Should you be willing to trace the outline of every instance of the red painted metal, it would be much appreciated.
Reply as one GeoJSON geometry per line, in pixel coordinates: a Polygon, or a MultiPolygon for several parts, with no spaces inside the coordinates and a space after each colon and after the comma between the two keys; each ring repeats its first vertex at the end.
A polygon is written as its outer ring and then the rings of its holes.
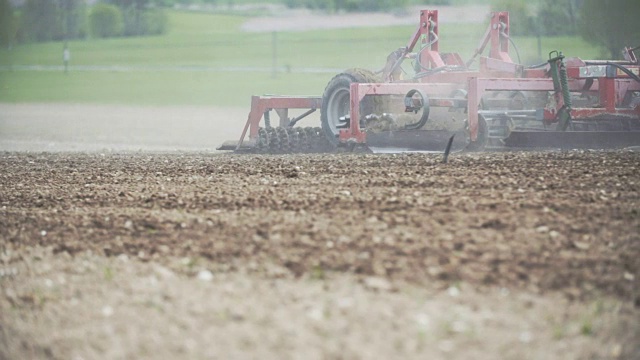
{"type": "Polygon", "coordinates": [[[490,35],[491,40],[490,57],[508,63],[513,63],[509,55],[509,42],[508,38],[510,30],[509,17],[509,12],[494,12],[491,14],[490,29],[490,35]]]}
{"type": "Polygon", "coordinates": [[[471,141],[476,141],[478,136],[478,112],[480,104],[483,88],[480,88],[478,78],[476,77],[468,78],[467,110],[468,108],[468,123],[471,141]]]}
{"type": "Polygon", "coordinates": [[[608,116],[622,116],[630,118],[638,118],[640,115],[640,111],[637,109],[631,109],[627,108],[619,109],[615,109],[615,111],[610,111],[605,108],[575,108],[571,110],[571,115],[573,119],[587,120],[590,118],[597,118],[605,115],[608,116]]]}
{"type": "Polygon", "coordinates": [[[352,89],[356,89],[360,101],[367,95],[404,95],[413,89],[419,89],[424,91],[428,96],[446,96],[451,94],[455,90],[460,89],[461,85],[454,83],[357,83],[352,85],[352,89]]]}
{"type": "Polygon", "coordinates": [[[629,62],[638,64],[639,62],[634,51],[640,49],[640,46],[634,48],[626,47],[625,47],[623,52],[625,60],[629,61],[629,62]]]}
{"type": "Polygon", "coordinates": [[[512,77],[521,74],[524,70],[524,66],[511,62],[507,62],[503,60],[494,58],[482,57],[480,60],[481,73],[486,76],[501,77],[512,77]]]}
{"type": "MultiPolygon", "coordinates": [[[[349,141],[366,142],[366,132],[359,128],[360,103],[366,95],[403,95],[414,89],[418,89],[430,96],[444,96],[461,87],[467,90],[467,108],[470,137],[473,142],[478,138],[478,111],[484,94],[491,91],[554,91],[554,84],[548,73],[548,67],[535,69],[525,69],[522,65],[514,63],[509,55],[509,16],[507,12],[496,12],[491,14],[491,22],[476,51],[476,55],[481,54],[487,45],[491,44],[489,57],[480,57],[480,71],[463,70],[444,71],[422,78],[413,83],[351,84],[351,127],[340,132],[340,140],[344,142],[349,141]]],[[[640,86],[638,82],[628,80],[628,75],[616,73],[615,79],[603,76],[587,80],[580,73],[580,68],[586,66],[585,62],[577,58],[568,58],[565,64],[569,78],[568,84],[570,91],[597,94],[601,100],[601,107],[589,108],[576,108],[571,111],[572,119],[587,119],[607,115],[640,117],[640,106],[633,109],[620,109],[621,102],[627,92],[640,90],[640,86]]],[[[461,65],[458,54],[441,57],[438,53],[439,37],[437,22],[437,11],[422,10],[420,16],[420,25],[407,46],[407,52],[414,49],[419,37],[425,49],[419,51],[421,64],[426,69],[432,69],[448,65],[461,65]]],[[[544,109],[544,120],[548,123],[556,122],[557,112],[563,105],[563,99],[560,93],[556,91],[555,102],[544,109]]],[[[454,107],[453,102],[441,101],[430,101],[430,105],[440,106],[449,104],[454,107]]],[[[637,66],[631,66],[632,71],[636,71],[637,66]]]]}
{"type": "Polygon", "coordinates": [[[422,49],[421,49],[419,61],[422,67],[428,69],[445,66],[445,62],[441,57],[439,51],[439,34],[438,11],[430,10],[423,10],[420,14],[420,40],[422,49]]]}
{"type": "Polygon", "coordinates": [[[602,107],[611,112],[615,112],[615,108],[617,103],[618,103],[616,93],[616,80],[612,78],[599,78],[598,82],[600,86],[599,90],[600,94],[600,99],[602,107]]]}
{"type": "Polygon", "coordinates": [[[254,140],[258,135],[259,125],[266,111],[270,110],[285,109],[319,109],[322,104],[322,97],[306,96],[253,96],[251,103],[251,110],[249,114],[236,149],[239,151],[249,129],[249,138],[254,140]]]}
{"type": "Polygon", "coordinates": [[[342,129],[339,134],[339,139],[344,142],[350,142],[354,141],[358,143],[366,143],[366,133],[361,130],[359,122],[360,116],[360,102],[364,96],[360,96],[359,84],[353,82],[350,86],[350,116],[351,120],[349,129],[342,129]]]}
{"type": "MultiPolygon", "coordinates": [[[[479,44],[472,59],[465,63],[457,53],[439,54],[440,36],[437,10],[421,10],[418,27],[407,43],[399,52],[400,56],[392,68],[397,69],[403,59],[413,57],[421,65],[420,77],[412,82],[394,81],[390,72],[384,74],[385,83],[353,83],[350,87],[350,127],[340,130],[339,139],[342,143],[366,143],[366,130],[360,128],[360,105],[365,96],[390,95],[404,95],[415,88],[428,96],[430,106],[459,107],[461,102],[451,99],[452,93],[461,89],[467,91],[467,107],[469,134],[472,141],[477,140],[479,110],[483,96],[489,92],[500,91],[526,92],[533,91],[555,93],[554,98],[543,110],[544,123],[554,123],[563,103],[563,98],[557,90],[549,74],[549,65],[535,68],[527,68],[513,62],[509,54],[510,21],[508,12],[495,12],[491,14],[490,23],[479,44]],[[468,69],[478,55],[480,59],[478,70],[468,69]],[[488,56],[480,56],[488,45],[490,47],[488,56]],[[412,53],[419,44],[419,49],[412,53]]],[[[564,63],[568,78],[568,86],[570,91],[599,97],[599,103],[590,108],[573,108],[570,113],[572,118],[587,121],[592,118],[610,115],[640,118],[640,104],[634,108],[622,108],[622,102],[630,91],[640,91],[640,84],[618,68],[609,68],[613,62],[603,61],[584,61],[578,58],[565,58],[564,63]]],[[[321,108],[322,97],[274,96],[253,96],[251,110],[240,139],[239,148],[248,131],[251,139],[258,135],[259,125],[265,111],[272,109],[305,108],[310,109],[321,108]]],[[[633,49],[626,48],[624,65],[634,74],[640,74],[640,67],[633,49]]]]}

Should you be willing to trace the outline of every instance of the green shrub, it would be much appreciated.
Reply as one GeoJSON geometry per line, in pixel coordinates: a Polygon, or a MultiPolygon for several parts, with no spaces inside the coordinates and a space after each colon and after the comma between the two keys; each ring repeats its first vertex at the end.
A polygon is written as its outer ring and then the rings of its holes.
{"type": "Polygon", "coordinates": [[[100,38],[114,37],[122,34],[124,25],[122,14],[118,7],[108,4],[98,3],[92,7],[89,17],[90,28],[92,36],[100,38]]]}

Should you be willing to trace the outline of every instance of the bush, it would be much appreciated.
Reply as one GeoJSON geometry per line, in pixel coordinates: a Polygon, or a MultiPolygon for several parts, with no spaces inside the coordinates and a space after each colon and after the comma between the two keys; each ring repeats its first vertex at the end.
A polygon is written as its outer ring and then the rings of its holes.
{"type": "Polygon", "coordinates": [[[118,7],[108,4],[98,3],[92,7],[89,17],[90,28],[92,36],[100,38],[114,37],[122,34],[124,26],[122,14],[118,7]]]}

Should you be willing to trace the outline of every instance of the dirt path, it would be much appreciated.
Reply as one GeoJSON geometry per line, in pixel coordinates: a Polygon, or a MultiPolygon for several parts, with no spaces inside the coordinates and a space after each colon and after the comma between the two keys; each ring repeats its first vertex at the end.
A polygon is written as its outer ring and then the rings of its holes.
{"type": "Polygon", "coordinates": [[[157,106],[90,105],[70,104],[0,104],[0,151],[62,152],[67,151],[98,151],[102,152],[125,151],[212,151],[224,141],[238,139],[248,114],[248,109],[238,108],[175,106],[157,106]]]}
{"type": "Polygon", "coordinates": [[[640,276],[640,153],[624,152],[594,152],[455,154],[448,165],[441,165],[439,156],[421,154],[391,155],[363,155],[238,156],[202,154],[1,154],[0,159],[0,283],[0,357],[105,358],[222,358],[237,357],[284,358],[495,358],[532,359],[637,358],[640,353],[640,294],[637,287],[640,276]]]}

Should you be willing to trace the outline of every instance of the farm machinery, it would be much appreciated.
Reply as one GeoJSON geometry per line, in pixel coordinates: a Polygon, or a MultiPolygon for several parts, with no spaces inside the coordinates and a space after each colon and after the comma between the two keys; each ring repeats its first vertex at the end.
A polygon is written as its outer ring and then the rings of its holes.
{"type": "Polygon", "coordinates": [[[383,69],[376,73],[362,69],[349,69],[331,79],[322,96],[253,96],[249,115],[238,141],[225,142],[218,150],[248,151],[272,153],[322,152],[341,147],[353,150],[358,147],[396,151],[442,151],[447,143],[455,149],[477,151],[488,149],[519,148],[617,148],[640,145],[640,63],[634,52],[639,48],[624,48],[624,61],[585,60],[565,57],[561,52],[553,51],[546,62],[532,66],[525,66],[513,61],[510,55],[510,46],[517,50],[510,37],[509,12],[491,12],[489,25],[471,59],[464,61],[458,53],[440,53],[438,10],[421,10],[419,25],[407,44],[389,55],[383,69]],[[300,127],[297,123],[320,108],[320,127],[300,127]],[[289,118],[290,109],[307,110],[298,116],[289,118]],[[271,119],[272,110],[279,119],[271,119]]]}

